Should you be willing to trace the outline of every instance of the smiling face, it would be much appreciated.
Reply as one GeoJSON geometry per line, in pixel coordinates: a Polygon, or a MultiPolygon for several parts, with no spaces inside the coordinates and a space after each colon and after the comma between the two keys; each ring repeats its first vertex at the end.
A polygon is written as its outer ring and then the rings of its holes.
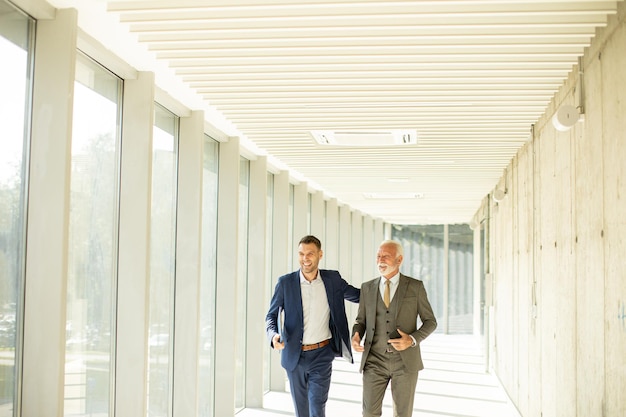
{"type": "Polygon", "coordinates": [[[399,254],[396,245],[392,243],[383,243],[379,248],[377,255],[377,264],[380,274],[388,279],[397,274],[403,259],[402,254],[399,254]]]}
{"type": "Polygon", "coordinates": [[[322,250],[317,247],[314,243],[301,243],[298,248],[299,262],[301,270],[305,277],[309,280],[315,279],[317,275],[318,268],[319,262],[323,255],[322,250]]]}

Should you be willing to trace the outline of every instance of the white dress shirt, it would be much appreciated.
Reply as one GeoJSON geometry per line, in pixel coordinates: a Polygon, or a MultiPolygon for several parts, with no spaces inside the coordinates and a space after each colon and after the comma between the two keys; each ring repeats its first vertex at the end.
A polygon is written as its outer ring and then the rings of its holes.
{"type": "Polygon", "coordinates": [[[302,301],[304,329],[302,344],[314,344],[331,338],[332,335],[329,328],[330,312],[329,306],[324,284],[318,271],[317,278],[309,282],[300,271],[300,280],[302,301]]]}

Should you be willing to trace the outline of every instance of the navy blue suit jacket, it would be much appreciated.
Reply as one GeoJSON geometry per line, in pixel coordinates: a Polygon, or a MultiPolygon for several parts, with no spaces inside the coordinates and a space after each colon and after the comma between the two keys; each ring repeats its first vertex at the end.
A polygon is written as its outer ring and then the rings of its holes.
{"type": "MultiPolygon", "coordinates": [[[[266,318],[266,333],[271,345],[273,338],[277,333],[281,333],[281,339],[285,344],[285,349],[281,351],[281,364],[286,370],[291,371],[296,368],[301,352],[304,328],[300,279],[300,271],[298,270],[282,276],[278,279],[266,318]],[[284,323],[279,323],[279,317],[284,310],[284,323]]],[[[352,353],[347,319],[345,310],[344,299],[355,303],[359,302],[360,289],[354,287],[344,280],[337,270],[320,270],[320,275],[325,287],[330,311],[330,321],[329,326],[332,335],[331,344],[336,356],[341,356],[352,362],[352,353]]]]}

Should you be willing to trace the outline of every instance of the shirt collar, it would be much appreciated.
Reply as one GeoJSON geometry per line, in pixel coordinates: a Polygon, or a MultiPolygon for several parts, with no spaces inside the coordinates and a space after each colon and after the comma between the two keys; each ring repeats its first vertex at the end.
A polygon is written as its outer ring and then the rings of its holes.
{"type": "MultiPolygon", "coordinates": [[[[309,283],[309,282],[305,277],[301,270],[299,270],[299,275],[301,284],[302,283],[309,283]]],[[[321,278],[319,269],[318,268],[316,279],[314,279],[311,283],[315,282],[319,279],[321,278]]]]}
{"type": "MultiPolygon", "coordinates": [[[[399,281],[400,274],[399,272],[393,276],[390,280],[391,285],[393,286],[397,285],[399,281]]],[[[386,280],[387,279],[383,276],[379,277],[381,278],[380,284],[383,285],[386,280]]]]}

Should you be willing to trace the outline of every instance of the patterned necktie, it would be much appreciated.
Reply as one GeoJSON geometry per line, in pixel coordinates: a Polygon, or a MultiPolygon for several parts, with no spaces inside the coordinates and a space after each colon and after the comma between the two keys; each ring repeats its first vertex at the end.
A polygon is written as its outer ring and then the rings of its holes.
{"type": "Polygon", "coordinates": [[[383,298],[385,306],[388,308],[390,304],[390,280],[388,279],[386,279],[385,285],[384,296],[383,298]]]}

